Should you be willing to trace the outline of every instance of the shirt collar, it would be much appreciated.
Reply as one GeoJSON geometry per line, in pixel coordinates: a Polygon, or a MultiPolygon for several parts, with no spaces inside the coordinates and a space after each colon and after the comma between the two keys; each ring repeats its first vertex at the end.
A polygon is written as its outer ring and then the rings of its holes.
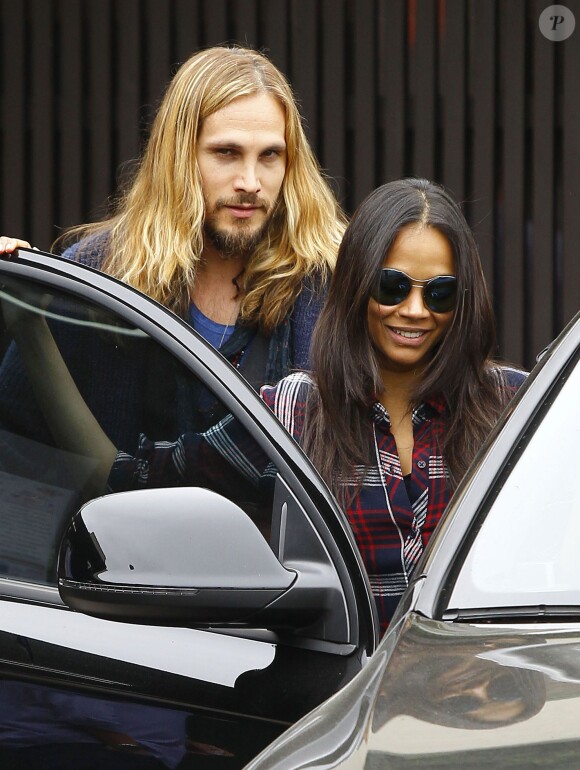
{"type": "MultiPolygon", "coordinates": [[[[447,411],[447,406],[444,397],[440,394],[436,394],[427,398],[426,401],[414,408],[412,418],[414,424],[418,424],[432,417],[439,416],[444,416],[447,411]]],[[[374,401],[371,407],[371,415],[374,422],[378,424],[385,423],[390,427],[390,419],[386,409],[379,401],[374,401]]]]}

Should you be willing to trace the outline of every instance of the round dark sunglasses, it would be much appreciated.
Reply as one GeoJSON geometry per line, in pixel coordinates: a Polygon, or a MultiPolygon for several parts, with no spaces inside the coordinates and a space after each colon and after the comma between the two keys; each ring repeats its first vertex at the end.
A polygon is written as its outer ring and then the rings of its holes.
{"type": "Polygon", "coordinates": [[[399,304],[409,295],[412,287],[420,287],[423,291],[423,300],[426,307],[430,310],[437,313],[444,313],[455,309],[457,281],[455,276],[446,275],[436,276],[428,280],[416,280],[398,269],[385,268],[381,270],[379,279],[372,293],[372,297],[381,305],[392,306],[399,304]]]}

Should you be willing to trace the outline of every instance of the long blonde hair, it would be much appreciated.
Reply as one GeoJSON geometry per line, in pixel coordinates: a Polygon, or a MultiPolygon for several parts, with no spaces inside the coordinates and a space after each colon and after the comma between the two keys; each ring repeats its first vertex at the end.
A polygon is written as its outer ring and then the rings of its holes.
{"type": "Polygon", "coordinates": [[[346,221],[307,141],[291,88],[279,70],[260,52],[240,47],[215,47],[197,53],[182,65],[169,85],[152,126],[150,136],[130,189],[120,198],[114,215],[105,221],[71,228],[65,235],[66,241],[91,234],[108,233],[107,254],[103,267],[105,271],[137,288],[183,316],[187,311],[190,294],[203,249],[204,198],[196,156],[197,140],[203,120],[239,97],[265,92],[277,99],[286,113],[287,166],[280,197],[267,234],[250,259],[244,274],[241,318],[258,324],[266,331],[272,330],[285,316],[293,304],[304,277],[317,272],[324,278],[333,267],[346,221]]]}

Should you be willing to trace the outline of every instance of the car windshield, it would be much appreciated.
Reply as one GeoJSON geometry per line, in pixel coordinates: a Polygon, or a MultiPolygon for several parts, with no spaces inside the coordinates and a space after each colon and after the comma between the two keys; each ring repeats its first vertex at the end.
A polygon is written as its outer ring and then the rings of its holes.
{"type": "Polygon", "coordinates": [[[524,435],[516,452],[516,460],[488,512],[459,572],[448,604],[449,608],[480,608],[545,606],[549,607],[580,606],[580,559],[578,555],[580,535],[580,365],[578,361],[554,398],[551,394],[544,405],[543,417],[535,430],[531,429],[524,435]]]}

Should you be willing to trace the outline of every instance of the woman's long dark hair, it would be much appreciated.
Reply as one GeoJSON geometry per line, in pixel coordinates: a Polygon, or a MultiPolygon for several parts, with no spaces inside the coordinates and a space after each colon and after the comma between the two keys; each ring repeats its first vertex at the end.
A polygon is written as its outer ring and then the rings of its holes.
{"type": "Polygon", "coordinates": [[[435,228],[447,238],[452,248],[457,285],[457,305],[450,328],[436,348],[413,395],[413,406],[436,394],[444,396],[449,415],[442,451],[453,487],[461,477],[505,405],[507,395],[499,369],[492,366],[491,357],[496,345],[494,314],[473,235],[458,205],[442,187],[422,179],[403,179],[385,184],[369,195],[357,209],[344,235],[326,302],[313,334],[312,361],[317,386],[310,397],[303,440],[305,449],[327,483],[335,493],[341,494],[340,479],[352,476],[354,465],[370,465],[373,457],[368,409],[384,388],[368,325],[368,305],[370,296],[391,245],[404,226],[418,224],[435,228]]]}

